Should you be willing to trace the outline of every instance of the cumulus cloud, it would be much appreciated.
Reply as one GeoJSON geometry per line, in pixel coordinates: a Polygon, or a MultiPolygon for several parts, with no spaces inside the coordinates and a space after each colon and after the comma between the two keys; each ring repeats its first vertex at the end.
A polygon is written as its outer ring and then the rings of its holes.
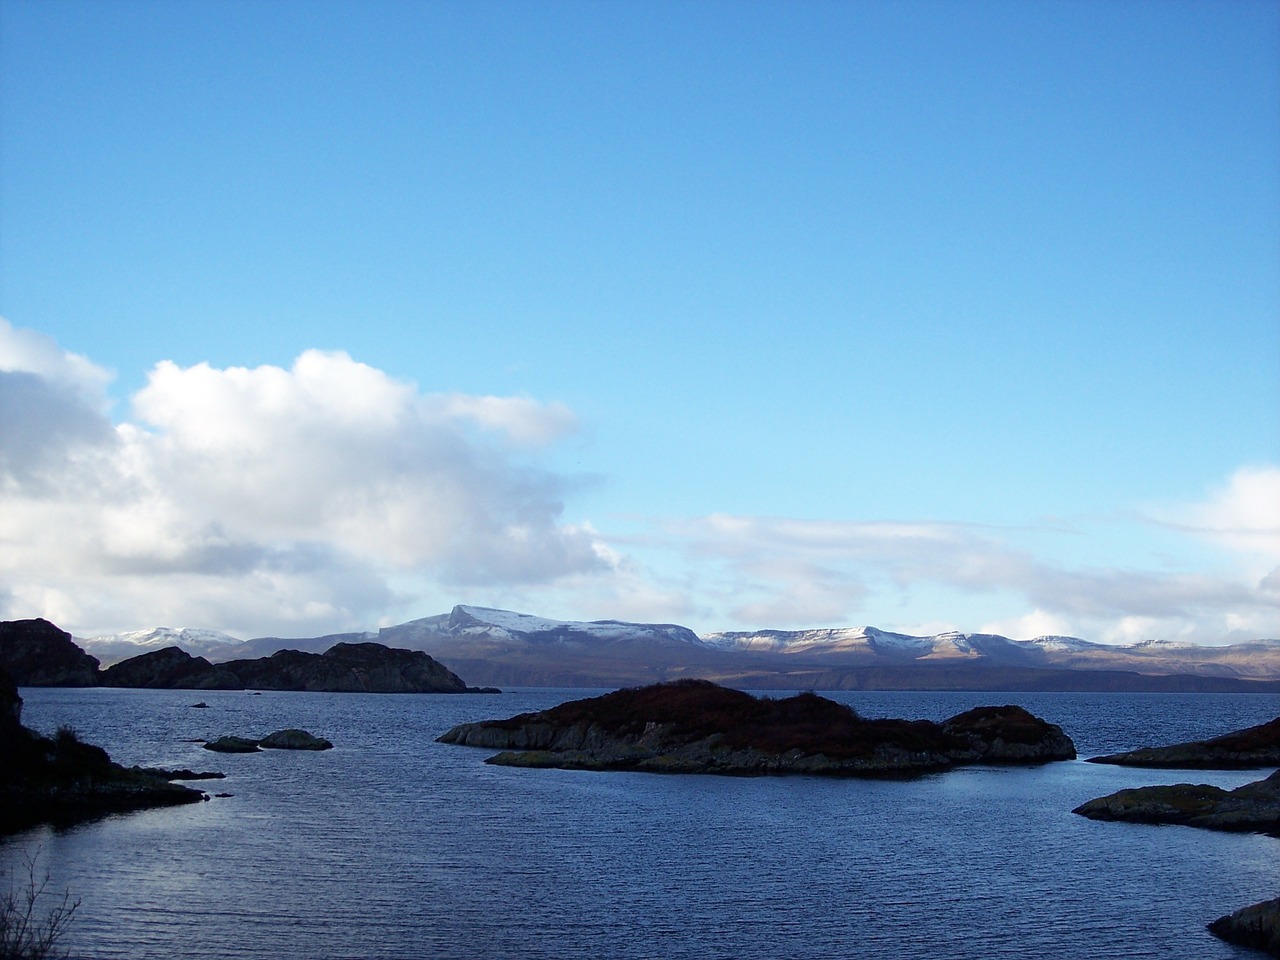
{"type": "Polygon", "coordinates": [[[383,613],[394,593],[391,584],[419,576],[453,588],[487,588],[544,583],[609,569],[611,559],[593,532],[560,521],[569,480],[537,466],[536,452],[575,429],[573,416],[565,407],[526,399],[429,394],[338,352],[306,351],[290,367],[224,368],[158,363],[134,399],[128,421],[112,425],[106,414],[104,371],[58,350],[51,340],[6,326],[0,330],[0,403],[4,414],[0,468],[0,540],[8,616],[54,615],[73,623],[115,628],[168,620],[255,631],[365,626],[383,613]]]}

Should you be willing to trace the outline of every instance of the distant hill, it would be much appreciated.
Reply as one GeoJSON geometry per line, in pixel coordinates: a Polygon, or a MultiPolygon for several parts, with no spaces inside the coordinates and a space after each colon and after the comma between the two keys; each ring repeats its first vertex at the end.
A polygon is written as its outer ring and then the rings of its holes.
{"type": "MultiPolygon", "coordinates": [[[[695,676],[744,689],[890,689],[1280,691],[1280,640],[1260,640],[1219,647],[1156,640],[1118,647],[1062,636],[1021,641],[990,634],[944,633],[932,636],[911,636],[865,627],[794,631],[768,630],[697,635],[684,626],[616,621],[560,621],[484,607],[457,606],[450,612],[372,631],[311,638],[262,637],[243,642],[212,632],[190,631],[191,641],[175,635],[166,642],[217,662],[268,655],[284,648],[318,653],[338,643],[372,642],[426,652],[472,683],[497,686],[621,687],[695,676]]],[[[144,634],[79,641],[85,650],[107,663],[103,641],[144,634]]]]}

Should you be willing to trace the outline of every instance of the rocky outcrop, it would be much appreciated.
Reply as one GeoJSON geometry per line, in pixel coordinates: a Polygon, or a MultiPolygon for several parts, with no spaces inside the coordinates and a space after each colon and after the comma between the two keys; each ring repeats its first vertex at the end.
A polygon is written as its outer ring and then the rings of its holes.
{"type": "Polygon", "coordinates": [[[1211,933],[1228,943],[1265,951],[1280,958],[1280,897],[1243,908],[1207,924],[1211,933]]]}
{"type": "Polygon", "coordinates": [[[208,741],[203,744],[205,749],[216,752],[233,753],[247,753],[258,752],[263,749],[298,750],[318,751],[330,749],[334,746],[329,740],[315,736],[304,730],[290,728],[274,732],[260,739],[252,739],[236,736],[224,736],[212,741],[208,741]]]}
{"type": "Polygon", "coordinates": [[[1089,819],[1151,824],[1177,824],[1232,832],[1261,832],[1280,837],[1280,769],[1268,777],[1229,791],[1207,784],[1184,784],[1152,786],[1127,789],[1082,804],[1073,811],[1089,819]]]}
{"type": "Polygon", "coordinates": [[[1153,768],[1192,769],[1245,769],[1280,766],[1280,716],[1270,722],[1203,741],[1195,741],[1162,747],[1148,747],[1128,752],[1092,758],[1089,762],[1153,768]]]}
{"type": "Polygon", "coordinates": [[[100,681],[104,686],[130,688],[171,689],[244,689],[244,684],[236,675],[222,666],[215,666],[203,657],[195,657],[175,646],[146,653],[117,663],[102,672],[100,681]]]}
{"type": "Polygon", "coordinates": [[[17,686],[63,686],[70,687],[93,686],[98,684],[98,661],[79,648],[68,634],[43,618],[0,622],[0,668],[6,671],[17,686]]]}
{"type": "Polygon", "coordinates": [[[941,725],[928,721],[866,720],[849,707],[810,693],[779,700],[762,699],[705,681],[685,681],[620,691],[600,697],[566,703],[543,712],[456,726],[438,739],[442,742],[501,750],[487,762],[507,765],[599,770],[628,770],[745,775],[801,773],[843,776],[868,776],[931,771],[980,762],[1033,763],[1075,758],[1075,747],[1060,729],[1015,707],[983,708],[963,714],[941,725]]]}
{"type": "Polygon", "coordinates": [[[0,836],[13,833],[44,823],[65,826],[115,813],[195,802],[205,799],[204,793],[171,782],[149,771],[124,768],[113,762],[102,748],[83,743],[70,728],[61,728],[54,737],[45,737],[20,725],[20,701],[12,680],[0,670],[0,836]]]}

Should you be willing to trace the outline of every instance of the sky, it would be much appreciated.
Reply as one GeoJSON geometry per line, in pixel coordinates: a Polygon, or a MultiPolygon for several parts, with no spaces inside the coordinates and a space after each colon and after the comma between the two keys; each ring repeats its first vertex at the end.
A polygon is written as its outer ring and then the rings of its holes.
{"type": "Polygon", "coordinates": [[[1280,636],[1280,4],[1275,2],[674,0],[571,2],[349,0],[0,0],[0,618],[46,617],[81,638],[163,624],[294,638],[394,624],[474,603],[558,619],[672,622],[707,631],[871,625],[894,631],[1067,635],[1113,644],[1158,639],[1216,644],[1280,636]]]}

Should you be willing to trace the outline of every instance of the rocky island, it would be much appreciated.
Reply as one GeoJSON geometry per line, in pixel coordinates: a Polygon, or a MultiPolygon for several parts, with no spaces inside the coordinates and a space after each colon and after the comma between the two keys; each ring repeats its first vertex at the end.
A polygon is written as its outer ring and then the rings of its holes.
{"type": "Polygon", "coordinates": [[[1195,741],[1161,747],[1147,747],[1123,753],[1091,758],[1089,762],[1151,768],[1225,770],[1280,766],[1280,716],[1270,722],[1203,741],[1195,741]]]}
{"type": "Polygon", "coordinates": [[[204,793],[169,781],[168,776],[178,779],[183,770],[171,774],[124,767],[112,762],[104,749],[83,742],[68,728],[60,729],[53,738],[41,735],[21,725],[22,701],[10,677],[0,670],[0,837],[44,823],[67,826],[109,814],[197,802],[207,799],[204,793]]]}
{"type": "Polygon", "coordinates": [[[459,725],[438,738],[440,742],[500,750],[486,762],[513,766],[741,775],[796,774],[867,776],[924,773],[974,763],[1035,764],[1076,758],[1074,744],[1060,729],[1015,706],[975,708],[943,722],[863,719],[851,708],[809,692],[779,700],[762,698],[701,680],[684,680],[616,692],[506,719],[459,725]]]}

